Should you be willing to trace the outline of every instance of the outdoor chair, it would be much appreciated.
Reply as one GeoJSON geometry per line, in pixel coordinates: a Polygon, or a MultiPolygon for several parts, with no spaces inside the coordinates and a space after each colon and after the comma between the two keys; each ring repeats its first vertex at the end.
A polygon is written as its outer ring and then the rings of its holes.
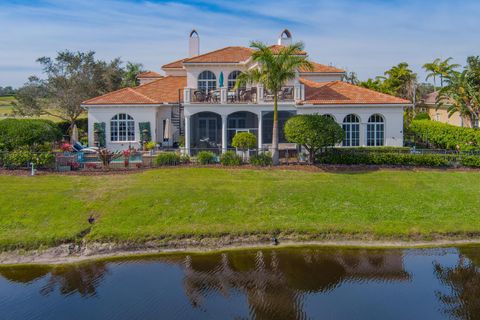
{"type": "Polygon", "coordinates": [[[194,92],[195,100],[198,102],[204,102],[206,100],[205,93],[202,91],[199,90],[194,92]]]}

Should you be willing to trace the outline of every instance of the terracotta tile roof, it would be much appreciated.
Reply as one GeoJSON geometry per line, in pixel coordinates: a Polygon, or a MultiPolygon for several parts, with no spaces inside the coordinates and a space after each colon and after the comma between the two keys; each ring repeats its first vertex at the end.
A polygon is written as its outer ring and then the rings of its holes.
{"type": "Polygon", "coordinates": [[[311,61],[311,62],[313,66],[313,70],[307,70],[303,68],[300,69],[299,72],[304,73],[344,73],[345,71],[341,69],[331,66],[329,66],[321,64],[314,62],[311,61]]]}
{"type": "Polygon", "coordinates": [[[167,76],[143,85],[132,88],[125,88],[97,97],[84,101],[81,105],[94,105],[139,104],[150,104],[173,103],[178,103],[179,99],[182,99],[182,94],[179,93],[179,90],[185,88],[187,83],[185,76],[167,76]]]}
{"type": "Polygon", "coordinates": [[[162,75],[156,72],[152,71],[147,71],[145,72],[139,73],[137,76],[137,78],[159,78],[163,77],[162,75]]]}
{"type": "Polygon", "coordinates": [[[305,88],[305,100],[301,104],[312,104],[316,105],[327,104],[407,104],[411,104],[410,101],[357,86],[342,81],[338,81],[319,83],[300,78],[300,82],[304,84],[305,88]]]}
{"type": "Polygon", "coordinates": [[[249,59],[253,51],[252,49],[244,47],[236,46],[230,46],[203,54],[195,57],[185,59],[183,62],[186,63],[237,63],[245,61],[249,59]]]}
{"type": "Polygon", "coordinates": [[[179,68],[183,68],[183,62],[188,58],[183,58],[164,65],[163,64],[162,69],[179,68]]]}
{"type": "MultiPolygon", "coordinates": [[[[274,54],[278,53],[281,49],[285,47],[286,46],[280,45],[273,45],[269,47],[274,54]]],[[[296,54],[299,55],[305,55],[308,54],[304,51],[297,51],[296,54]]]]}

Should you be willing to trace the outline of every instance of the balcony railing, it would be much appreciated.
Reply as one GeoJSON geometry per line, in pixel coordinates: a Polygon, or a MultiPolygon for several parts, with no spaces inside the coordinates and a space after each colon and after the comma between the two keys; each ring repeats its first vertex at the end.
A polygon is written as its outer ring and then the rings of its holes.
{"type": "Polygon", "coordinates": [[[225,88],[221,88],[216,90],[212,90],[208,92],[198,89],[186,88],[185,102],[203,104],[228,104],[257,103],[257,87],[247,89],[229,90],[225,88]]]}
{"type": "MultiPolygon", "coordinates": [[[[226,88],[222,88],[206,92],[206,91],[193,88],[184,88],[184,102],[188,104],[241,104],[272,103],[274,100],[275,95],[265,90],[261,85],[256,87],[246,88],[234,90],[229,90],[226,88]]],[[[293,86],[285,86],[280,90],[276,94],[279,102],[290,102],[302,100],[304,99],[304,90],[303,85],[297,85],[293,86]]]]}
{"type": "MultiPolygon", "coordinates": [[[[281,90],[277,92],[277,95],[278,101],[294,101],[294,97],[295,87],[293,86],[283,86],[281,90]]],[[[274,100],[274,94],[265,90],[264,91],[264,101],[267,102],[273,102],[274,100]]]]}

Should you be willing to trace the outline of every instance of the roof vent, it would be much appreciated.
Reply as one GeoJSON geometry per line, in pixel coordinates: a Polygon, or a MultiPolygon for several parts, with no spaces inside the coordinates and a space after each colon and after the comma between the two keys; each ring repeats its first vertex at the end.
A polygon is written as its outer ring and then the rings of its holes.
{"type": "Polygon", "coordinates": [[[189,39],[189,57],[194,57],[199,55],[199,50],[200,42],[198,32],[194,29],[190,32],[189,39]]]}
{"type": "Polygon", "coordinates": [[[292,37],[291,33],[288,29],[284,29],[280,35],[278,39],[278,45],[288,46],[292,44],[292,37]]]}

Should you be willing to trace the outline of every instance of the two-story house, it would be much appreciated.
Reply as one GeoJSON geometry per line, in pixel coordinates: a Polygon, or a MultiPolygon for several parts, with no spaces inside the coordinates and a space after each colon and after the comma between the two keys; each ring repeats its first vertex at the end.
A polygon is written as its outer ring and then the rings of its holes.
{"type": "MultiPolygon", "coordinates": [[[[236,79],[241,72],[256,67],[251,58],[252,48],[232,46],[201,54],[199,34],[194,30],[189,35],[189,57],[166,64],[162,68],[164,75],[154,72],[149,72],[139,75],[140,85],[133,88],[126,88],[85,101],[82,106],[88,110],[89,128],[89,145],[98,145],[117,150],[132,147],[139,148],[142,142],[151,140],[166,146],[177,145],[183,136],[185,150],[189,153],[202,149],[224,151],[229,148],[233,137],[237,132],[246,131],[256,134],[259,148],[267,149],[272,141],[273,109],[273,98],[276,93],[279,98],[279,116],[280,150],[289,146],[283,135],[283,126],[287,119],[296,114],[318,114],[329,115],[341,125],[346,133],[342,146],[403,146],[403,108],[412,105],[409,101],[356,86],[343,81],[344,71],[335,67],[313,62],[313,71],[298,70],[296,78],[285,85],[279,93],[268,92],[260,84],[234,89],[236,79]]],[[[292,42],[292,34],[284,29],[275,45],[270,48],[274,51],[292,42]]],[[[298,55],[308,55],[305,51],[298,55]]]]}

